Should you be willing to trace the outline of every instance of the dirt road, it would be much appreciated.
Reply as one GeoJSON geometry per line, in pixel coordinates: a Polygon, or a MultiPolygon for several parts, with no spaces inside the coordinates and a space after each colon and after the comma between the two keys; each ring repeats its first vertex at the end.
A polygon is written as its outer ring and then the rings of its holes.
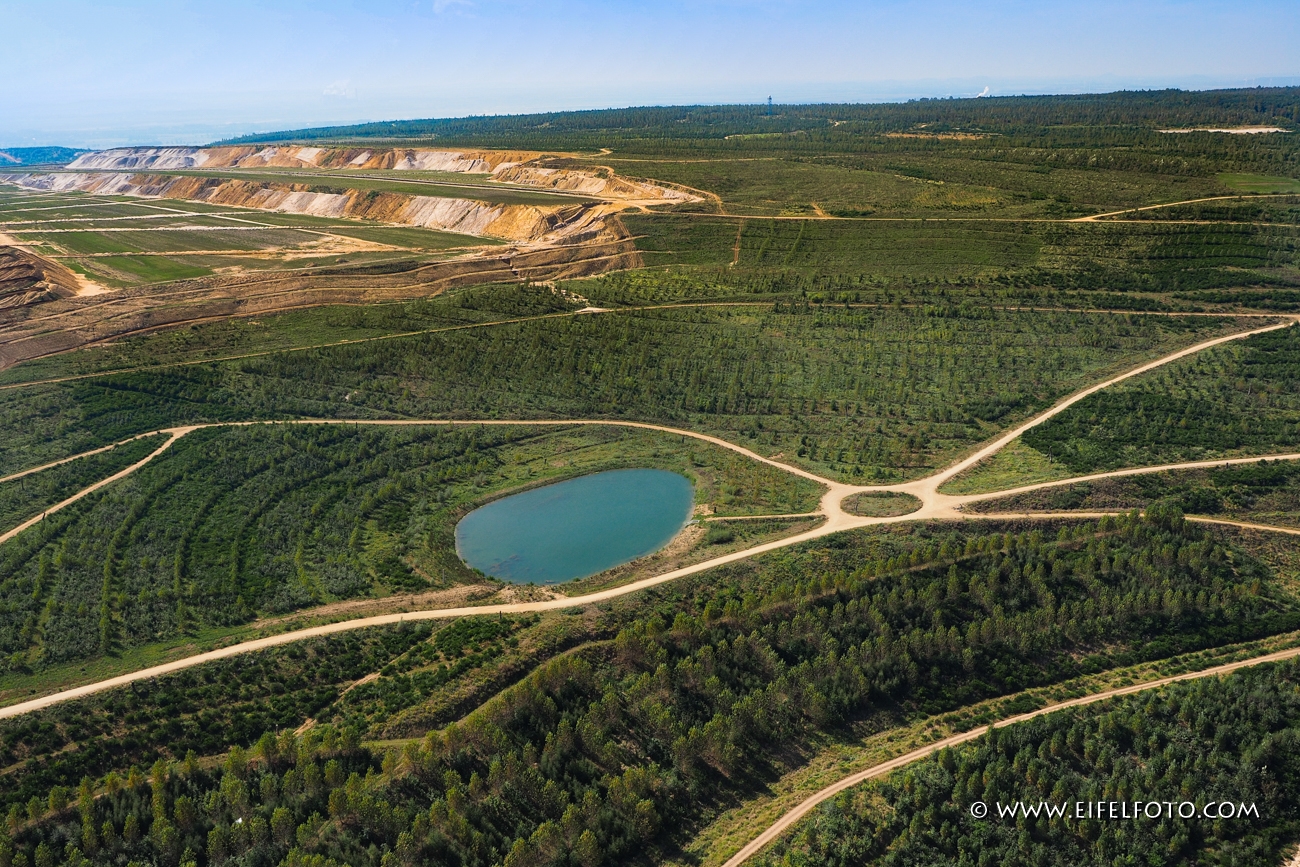
{"type": "MultiPolygon", "coordinates": [[[[1114,384],[1208,348],[1289,326],[1300,317],[1286,317],[1283,322],[1210,340],[1169,354],[1078,392],[937,474],[914,482],[888,486],[855,486],[827,479],[806,470],[761,455],[722,438],[657,424],[596,419],[566,420],[375,420],[303,419],[278,422],[244,422],[178,427],[155,432],[170,434],[168,440],[146,458],[85,489],[0,537],[0,544],[58,510],[131,473],[158,457],[183,436],[204,428],[281,424],[395,426],[612,426],[656,431],[701,440],[824,486],[825,491],[813,516],[825,517],[823,523],[813,529],[600,592],[541,601],[435,609],[354,619],[248,641],[1,708],[0,718],[12,717],[109,689],[213,661],[301,640],[353,630],[413,621],[447,619],[479,615],[550,611],[599,603],[762,554],[846,530],[921,520],[959,521],[1003,517],[1034,518],[1088,518],[1112,513],[1031,513],[1001,516],[968,514],[959,510],[962,504],[1007,495],[1007,491],[957,497],[936,492],[942,482],[997,452],[1025,431],[1051,418],[1084,398],[1114,384]],[[849,496],[870,492],[900,492],[919,498],[921,507],[910,514],[888,517],[862,517],[848,514],[841,505],[849,496]]],[[[1291,529],[1204,519],[1208,523],[1223,523],[1295,534],[1291,529]]],[[[1143,473],[1182,468],[1183,464],[1143,469],[1143,473]]],[[[1062,480],[1045,485],[1065,485],[1078,480],[1062,480]]],[[[1258,461],[1258,457],[1234,462],[1258,461]]]]}
{"type": "Polygon", "coordinates": [[[1195,672],[1191,672],[1112,689],[1050,705],[946,738],[848,776],[814,794],[789,811],[725,863],[724,867],[739,867],[823,802],[846,790],[866,781],[887,775],[893,771],[931,756],[935,751],[973,741],[987,732],[989,728],[1002,728],[1072,707],[1079,707],[1114,698],[1159,688],[1178,682],[1227,674],[1248,667],[1300,657],[1300,646],[1195,672]]]}

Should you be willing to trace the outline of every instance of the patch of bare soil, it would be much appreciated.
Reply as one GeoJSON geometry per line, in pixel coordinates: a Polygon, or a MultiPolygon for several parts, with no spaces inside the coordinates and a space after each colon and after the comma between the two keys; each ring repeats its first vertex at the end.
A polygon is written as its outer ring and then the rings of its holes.
{"type": "Polygon", "coordinates": [[[893,138],[916,139],[945,140],[963,141],[976,140],[987,138],[987,134],[966,133],[958,132],[926,133],[889,132],[884,134],[884,137],[893,138]]]}
{"type": "Polygon", "coordinates": [[[397,246],[340,235],[325,235],[317,240],[269,252],[276,257],[292,260],[327,255],[347,255],[366,252],[390,252],[405,249],[397,246]]]}
{"type": "Polygon", "coordinates": [[[562,594],[549,587],[532,585],[524,585],[506,584],[498,590],[494,599],[494,603],[507,604],[526,602],[546,601],[553,599],[562,598],[562,594]]]}
{"type": "Polygon", "coordinates": [[[819,515],[805,518],[791,518],[775,517],[743,522],[744,527],[735,529],[735,536],[729,541],[711,544],[705,542],[709,529],[702,523],[692,523],[683,528],[668,545],[656,552],[586,579],[581,579],[561,585],[568,591],[565,595],[577,595],[623,584],[655,574],[667,572],[774,539],[796,534],[810,529],[822,522],[823,518],[819,515]]]}
{"type": "Polygon", "coordinates": [[[1274,126],[1254,126],[1252,127],[1215,128],[1203,127],[1180,129],[1163,129],[1158,132],[1169,134],[1181,134],[1197,132],[1203,132],[1233,134],[1252,134],[1285,133],[1289,130],[1274,126]]]}
{"type": "Polygon", "coordinates": [[[1,246],[0,251],[0,308],[22,307],[43,302],[82,294],[82,282],[74,272],[62,265],[15,246],[1,246]]]}

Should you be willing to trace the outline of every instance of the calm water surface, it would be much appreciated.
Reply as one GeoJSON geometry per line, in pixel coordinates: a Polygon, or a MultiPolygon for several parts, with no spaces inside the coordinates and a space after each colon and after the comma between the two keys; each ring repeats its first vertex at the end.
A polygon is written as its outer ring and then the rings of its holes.
{"type": "Polygon", "coordinates": [[[465,516],[455,528],[456,550],[465,562],[491,576],[517,583],[553,584],[592,575],[663,548],[681,529],[690,516],[694,496],[691,483],[681,475],[663,470],[633,469],[597,473],[530,490],[489,503],[465,516]]]}

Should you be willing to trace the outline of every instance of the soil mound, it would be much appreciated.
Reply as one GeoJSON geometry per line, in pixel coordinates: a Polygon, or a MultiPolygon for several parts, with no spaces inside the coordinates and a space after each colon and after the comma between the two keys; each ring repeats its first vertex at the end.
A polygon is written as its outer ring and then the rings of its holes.
{"type": "Polygon", "coordinates": [[[0,309],[20,307],[77,295],[80,284],[75,274],[64,266],[15,247],[0,246],[0,309]]]}

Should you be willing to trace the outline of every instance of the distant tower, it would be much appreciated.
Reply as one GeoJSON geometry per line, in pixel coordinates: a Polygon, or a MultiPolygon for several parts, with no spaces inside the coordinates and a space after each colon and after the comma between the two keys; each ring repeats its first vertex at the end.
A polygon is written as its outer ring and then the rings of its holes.
{"type": "Polygon", "coordinates": [[[772,113],[772,96],[769,95],[767,102],[767,114],[770,116],[772,113]]]}

